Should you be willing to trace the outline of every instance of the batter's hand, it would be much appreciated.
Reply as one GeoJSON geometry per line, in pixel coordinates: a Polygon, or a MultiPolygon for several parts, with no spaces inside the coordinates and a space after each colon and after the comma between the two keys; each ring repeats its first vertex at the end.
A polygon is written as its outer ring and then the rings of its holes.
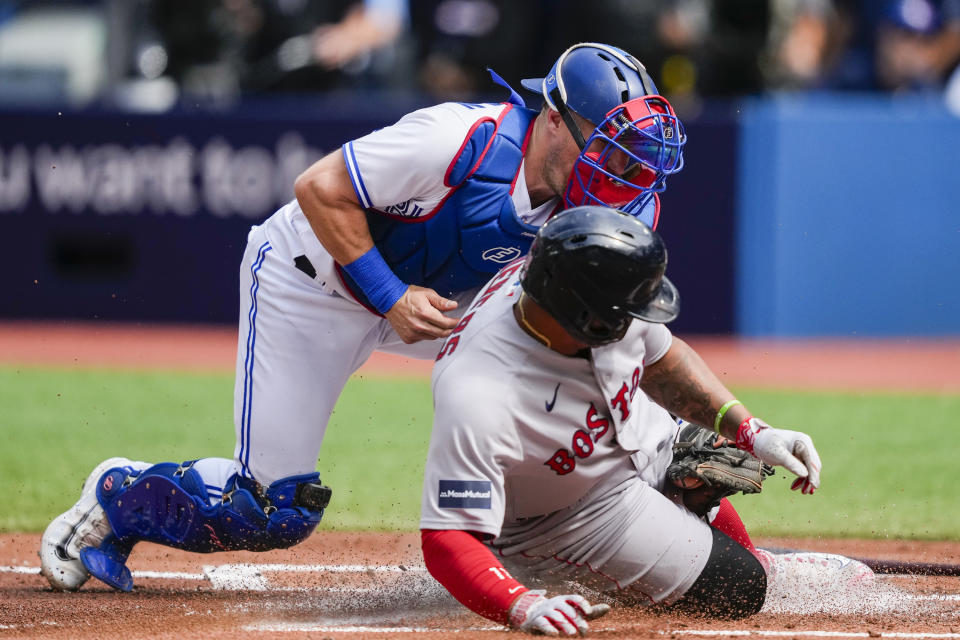
{"type": "Polygon", "coordinates": [[[411,344],[419,341],[448,337],[457,323],[459,319],[444,317],[443,312],[451,311],[458,306],[458,302],[442,297],[432,289],[411,285],[401,297],[384,315],[404,343],[411,344]]]}
{"type": "Polygon", "coordinates": [[[587,621],[598,618],[609,612],[610,608],[607,604],[591,604],[581,595],[564,595],[546,598],[542,589],[524,593],[511,607],[509,617],[511,627],[530,633],[552,636],[584,636],[588,630],[587,621]]]}
{"type": "Polygon", "coordinates": [[[738,430],[736,444],[738,448],[748,451],[767,464],[775,466],[783,466],[798,477],[790,487],[794,490],[800,489],[804,494],[812,494],[820,485],[821,461],[810,437],[806,433],[775,428],[756,418],[750,418],[742,422],[738,430]]]}

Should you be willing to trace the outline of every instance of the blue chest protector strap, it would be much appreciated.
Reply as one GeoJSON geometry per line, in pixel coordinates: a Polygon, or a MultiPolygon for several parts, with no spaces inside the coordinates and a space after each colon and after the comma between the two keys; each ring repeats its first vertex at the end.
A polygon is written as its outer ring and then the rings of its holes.
{"type": "Polygon", "coordinates": [[[125,562],[135,542],[146,541],[195,552],[238,550],[262,551],[292,546],[302,541],[316,528],[330,499],[330,489],[319,484],[319,474],[315,473],[284,478],[265,487],[252,480],[235,475],[227,482],[221,503],[210,505],[202,478],[189,461],[182,464],[160,463],[133,475],[128,468],[111,469],[101,476],[96,489],[98,501],[106,513],[112,532],[100,546],[81,550],[81,560],[91,574],[116,588],[129,591],[133,581],[125,562]]]}

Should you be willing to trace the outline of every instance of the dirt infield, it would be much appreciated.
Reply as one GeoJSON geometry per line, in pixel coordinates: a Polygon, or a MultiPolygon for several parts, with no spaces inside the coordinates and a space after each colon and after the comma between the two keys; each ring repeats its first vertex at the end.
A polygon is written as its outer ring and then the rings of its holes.
{"type": "MultiPolygon", "coordinates": [[[[259,638],[355,639],[369,637],[388,639],[434,638],[483,639],[506,637],[508,632],[459,606],[423,571],[417,534],[391,534],[319,532],[297,548],[260,554],[241,552],[200,556],[145,543],[135,549],[130,561],[137,582],[133,593],[118,593],[93,580],[76,593],[54,593],[37,573],[38,536],[22,534],[0,538],[0,638],[59,638],[75,640],[151,638],[208,638],[217,640],[247,635],[259,638]]],[[[808,595],[775,604],[775,612],[763,612],[744,621],[728,622],[618,607],[608,616],[592,623],[592,638],[771,637],[800,638],[833,637],[921,637],[960,638],[960,578],[884,578],[875,586],[852,591],[821,592],[813,602],[808,595]]],[[[837,551],[847,555],[960,562],[960,544],[881,541],[764,540],[767,546],[837,551]]]]}
{"type": "MultiPolygon", "coordinates": [[[[684,336],[726,384],[788,388],[914,390],[960,393],[960,338],[949,340],[902,338],[883,340],[802,340],[780,341],[684,336]]],[[[0,322],[0,363],[37,364],[78,367],[147,368],[233,370],[236,356],[236,328],[156,326],[101,323],[44,323],[0,322]]],[[[358,374],[383,375],[428,376],[432,363],[376,353],[358,374]]]]}
{"type": "MultiPolygon", "coordinates": [[[[138,638],[332,638],[483,638],[516,637],[457,605],[423,570],[417,534],[347,533],[321,530],[294,549],[257,554],[242,552],[200,556],[143,543],[130,556],[137,586],[131,594],[120,594],[94,581],[75,593],[54,593],[38,573],[38,534],[0,535],[0,638],[129,639],[138,638]]],[[[622,607],[592,624],[591,638],[702,638],[719,637],[810,638],[837,637],[960,638],[960,578],[926,577],[883,577],[872,586],[787,597],[746,621],[726,622],[622,607]]],[[[960,393],[960,341],[828,342],[770,343],[694,338],[689,340],[728,384],[845,389],[890,389],[960,393]]],[[[0,363],[39,364],[76,367],[153,368],[232,371],[236,346],[234,329],[12,323],[0,325],[0,363]]],[[[856,557],[960,563],[960,543],[801,539],[759,541],[763,546],[835,552],[856,557]]],[[[359,375],[427,375],[430,364],[377,356],[360,371],[359,375]]]]}

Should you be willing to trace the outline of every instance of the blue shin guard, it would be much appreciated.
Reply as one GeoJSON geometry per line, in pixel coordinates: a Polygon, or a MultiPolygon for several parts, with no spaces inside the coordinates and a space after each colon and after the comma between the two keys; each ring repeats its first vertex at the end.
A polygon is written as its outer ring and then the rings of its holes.
{"type": "Polygon", "coordinates": [[[225,486],[221,502],[209,504],[203,480],[191,463],[161,463],[134,474],[125,468],[111,469],[102,476],[97,487],[97,499],[104,510],[113,533],[98,547],[84,549],[80,556],[84,566],[92,575],[118,589],[129,591],[132,587],[132,577],[124,564],[134,544],[143,540],[185,550],[203,553],[232,550],[262,551],[292,546],[304,540],[318,526],[330,496],[329,489],[319,484],[319,474],[315,473],[284,478],[264,487],[252,480],[233,475],[225,486]]]}

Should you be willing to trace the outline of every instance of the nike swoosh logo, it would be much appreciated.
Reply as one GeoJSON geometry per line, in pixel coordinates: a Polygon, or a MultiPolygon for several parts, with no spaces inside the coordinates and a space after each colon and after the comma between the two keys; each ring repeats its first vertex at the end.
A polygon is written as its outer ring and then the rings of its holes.
{"type": "Polygon", "coordinates": [[[552,400],[549,402],[545,402],[545,408],[547,412],[551,412],[553,409],[556,403],[559,387],[562,383],[558,383],[555,388],[552,400]]]}
{"type": "Polygon", "coordinates": [[[523,585],[518,585],[509,589],[508,590],[508,594],[512,594],[519,590],[519,589],[523,588],[523,585]]]}

